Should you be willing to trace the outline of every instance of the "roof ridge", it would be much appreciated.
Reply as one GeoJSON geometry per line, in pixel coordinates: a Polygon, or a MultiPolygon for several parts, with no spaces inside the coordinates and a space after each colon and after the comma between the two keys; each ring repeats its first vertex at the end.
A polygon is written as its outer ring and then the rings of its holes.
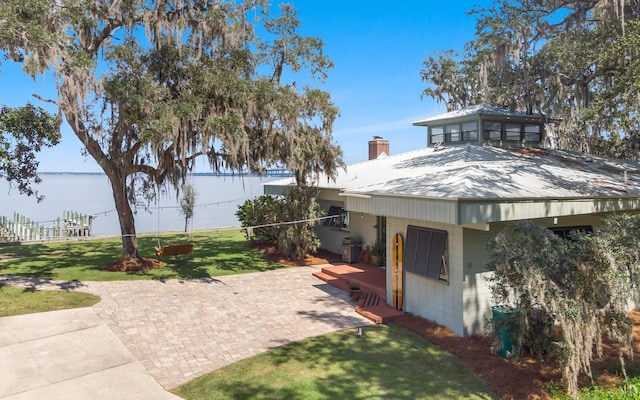
{"type": "Polygon", "coordinates": [[[388,153],[385,157],[381,158],[380,158],[365,160],[352,164],[347,165],[347,168],[353,166],[358,166],[367,163],[371,162],[388,160],[401,157],[402,156],[411,155],[409,154],[423,152],[427,149],[429,149],[429,147],[422,147],[420,148],[390,155],[388,153]]]}

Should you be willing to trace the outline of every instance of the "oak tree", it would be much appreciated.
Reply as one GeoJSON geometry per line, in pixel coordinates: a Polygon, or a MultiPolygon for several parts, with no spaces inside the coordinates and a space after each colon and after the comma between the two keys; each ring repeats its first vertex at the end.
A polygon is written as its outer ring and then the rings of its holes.
{"type": "Polygon", "coordinates": [[[339,147],[332,142],[331,130],[338,113],[327,92],[307,85],[297,85],[294,79],[310,77],[322,82],[332,64],[324,54],[322,40],[299,34],[300,23],[292,6],[282,5],[278,12],[266,0],[4,0],[0,5],[0,48],[10,60],[21,63],[25,72],[32,76],[49,73],[55,77],[58,106],[72,130],[105,173],[111,184],[123,240],[123,259],[139,257],[137,246],[133,207],[140,198],[152,199],[161,186],[180,188],[197,158],[204,157],[213,171],[262,172],[273,166],[282,166],[295,173],[298,184],[305,186],[314,174],[325,173],[332,178],[343,164],[339,147]]]}
{"type": "Polygon", "coordinates": [[[463,52],[457,53],[449,51],[429,57],[425,62],[421,75],[427,86],[423,94],[446,104],[449,110],[481,103],[488,103],[543,116],[550,115],[560,120],[550,127],[552,145],[560,148],[636,160],[639,154],[640,122],[638,103],[640,96],[640,76],[637,72],[640,61],[640,2],[629,0],[517,0],[496,0],[490,6],[469,11],[477,17],[475,38],[467,43],[463,52]]]}
{"type": "Polygon", "coordinates": [[[36,158],[37,154],[44,148],[55,146],[59,141],[59,119],[40,107],[35,107],[31,103],[22,107],[12,108],[4,106],[0,109],[0,177],[7,181],[11,185],[16,185],[19,193],[29,196],[34,196],[40,201],[43,197],[35,190],[34,185],[40,183],[41,179],[37,173],[39,163],[36,158]]]}
{"type": "Polygon", "coordinates": [[[515,345],[526,345],[539,356],[555,355],[560,364],[568,392],[574,397],[578,391],[578,379],[583,373],[592,379],[591,367],[592,359],[603,356],[603,338],[608,337],[615,346],[624,373],[624,356],[632,356],[632,324],[626,316],[630,301],[638,301],[637,295],[640,284],[640,256],[637,250],[637,242],[640,238],[640,215],[610,215],[589,234],[578,231],[571,232],[570,240],[564,240],[548,229],[528,221],[519,222],[506,228],[488,243],[490,261],[487,265],[493,273],[490,279],[491,290],[495,304],[506,304],[517,309],[510,334],[515,345]],[[547,331],[547,338],[543,337],[550,316],[557,324],[561,337],[555,338],[552,329],[547,331]]]}

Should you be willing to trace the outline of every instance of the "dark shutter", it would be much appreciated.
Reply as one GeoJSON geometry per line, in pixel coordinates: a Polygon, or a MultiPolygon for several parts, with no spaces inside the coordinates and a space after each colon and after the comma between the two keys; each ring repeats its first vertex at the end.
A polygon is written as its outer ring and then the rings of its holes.
{"type": "Polygon", "coordinates": [[[427,277],[437,280],[440,279],[441,266],[446,242],[446,231],[436,231],[434,230],[431,234],[431,244],[429,256],[428,260],[427,277]]]}
{"type": "Polygon", "coordinates": [[[323,226],[326,226],[333,227],[339,224],[341,217],[340,215],[342,208],[338,206],[330,206],[330,207],[327,213],[327,216],[333,216],[333,218],[326,218],[323,222],[323,226]]]}
{"type": "Polygon", "coordinates": [[[428,268],[428,264],[429,256],[431,248],[431,233],[427,231],[422,230],[418,230],[418,245],[416,257],[416,262],[415,273],[423,276],[427,276],[428,268]]]}
{"type": "Polygon", "coordinates": [[[407,232],[407,238],[404,252],[403,263],[403,270],[411,272],[415,272],[416,265],[416,261],[418,245],[418,231],[414,229],[409,229],[412,227],[408,227],[407,232]]]}
{"type": "Polygon", "coordinates": [[[556,228],[549,228],[552,232],[563,239],[568,240],[572,240],[572,232],[577,231],[588,233],[593,233],[593,228],[589,225],[585,226],[576,226],[556,228]]]}
{"type": "Polygon", "coordinates": [[[436,280],[440,280],[444,252],[446,248],[447,235],[446,231],[408,225],[406,237],[407,237],[404,256],[404,263],[403,267],[405,271],[413,273],[436,280]]]}

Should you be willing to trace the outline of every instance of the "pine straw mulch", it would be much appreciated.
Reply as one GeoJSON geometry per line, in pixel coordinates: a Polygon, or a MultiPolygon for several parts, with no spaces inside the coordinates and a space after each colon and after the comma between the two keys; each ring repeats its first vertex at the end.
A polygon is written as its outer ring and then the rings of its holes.
{"type": "MultiPolygon", "coordinates": [[[[519,360],[508,360],[491,351],[492,337],[485,335],[475,335],[464,337],[458,337],[447,328],[419,317],[408,314],[393,320],[396,324],[425,338],[432,343],[455,355],[469,366],[475,374],[483,380],[503,399],[522,399],[543,400],[553,399],[547,387],[552,382],[561,386],[562,378],[559,366],[555,361],[540,361],[526,354],[519,360]]],[[[610,342],[603,343],[605,353],[603,358],[594,360],[592,366],[597,385],[605,387],[617,387],[622,381],[621,375],[615,373],[620,365],[615,349],[610,342]]],[[[252,245],[267,259],[288,266],[307,266],[342,262],[341,255],[322,250],[312,255],[307,255],[303,261],[288,260],[280,254],[276,247],[262,243],[252,245]]],[[[156,268],[165,264],[157,259],[142,258],[123,261],[119,260],[104,266],[100,269],[115,271],[140,271],[156,268]]],[[[629,313],[629,317],[634,325],[633,332],[633,340],[634,354],[640,354],[640,310],[635,310],[629,313]]],[[[581,387],[589,387],[590,383],[586,377],[580,381],[581,387]]],[[[634,364],[634,360],[625,359],[627,365],[634,364]]]]}
{"type": "Polygon", "coordinates": [[[264,258],[276,263],[289,266],[305,266],[329,264],[342,262],[341,255],[333,253],[323,249],[319,249],[314,254],[306,254],[304,260],[293,260],[285,257],[278,251],[277,246],[262,242],[253,242],[251,246],[262,254],[264,258]]]}
{"type": "MultiPolygon", "coordinates": [[[[549,390],[549,383],[563,389],[559,364],[552,360],[538,360],[525,353],[520,360],[508,360],[491,351],[492,338],[487,335],[475,335],[464,337],[458,337],[447,328],[413,315],[405,315],[393,321],[406,329],[422,336],[434,344],[455,355],[464,362],[503,399],[553,399],[549,390]]],[[[620,364],[616,350],[612,343],[605,340],[603,344],[603,357],[592,361],[592,367],[595,384],[602,387],[616,388],[624,381],[618,372],[620,364]]],[[[625,358],[625,364],[629,366],[636,363],[635,359],[640,352],[640,310],[633,310],[628,315],[633,325],[633,343],[634,359],[625,358]]],[[[591,385],[589,379],[585,376],[580,379],[580,387],[587,387],[591,385]]]]}
{"type": "Polygon", "coordinates": [[[158,259],[150,258],[144,258],[120,259],[100,267],[100,269],[104,271],[125,272],[134,272],[145,271],[161,267],[166,264],[158,259]]]}
{"type": "Polygon", "coordinates": [[[550,381],[559,382],[561,378],[558,367],[556,363],[542,363],[530,357],[525,357],[520,360],[508,360],[492,352],[491,347],[492,337],[485,335],[475,335],[464,337],[458,337],[447,328],[410,314],[394,319],[395,323],[410,331],[422,336],[434,344],[453,354],[469,366],[476,375],[484,381],[503,399],[551,399],[550,395],[544,388],[550,381]]]}

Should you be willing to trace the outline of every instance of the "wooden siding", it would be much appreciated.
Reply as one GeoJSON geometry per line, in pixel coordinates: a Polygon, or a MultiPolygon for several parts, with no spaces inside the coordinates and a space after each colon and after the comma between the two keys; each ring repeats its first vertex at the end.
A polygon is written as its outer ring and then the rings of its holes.
{"type": "Polygon", "coordinates": [[[487,271],[486,264],[488,261],[488,253],[486,247],[486,243],[498,233],[498,228],[492,226],[491,231],[482,231],[470,229],[463,229],[463,263],[464,267],[463,278],[463,295],[464,313],[463,322],[465,335],[484,333],[486,330],[486,323],[491,319],[491,295],[487,279],[492,275],[487,271]]]}
{"type": "MultiPolygon", "coordinates": [[[[341,254],[341,242],[345,237],[349,236],[350,232],[332,227],[324,226],[320,222],[316,227],[316,232],[320,241],[320,247],[337,254],[341,254]]],[[[342,202],[319,199],[318,202],[321,208],[327,212],[331,206],[345,207],[342,202]]]]}
{"type": "MultiPolygon", "coordinates": [[[[463,284],[462,253],[462,227],[445,224],[428,223],[424,221],[387,217],[387,248],[391,248],[391,238],[394,233],[399,232],[406,238],[407,225],[414,225],[448,231],[449,273],[449,282],[440,282],[410,273],[404,273],[404,311],[417,315],[448,327],[457,335],[464,336],[463,317],[463,284]]],[[[387,268],[387,287],[391,288],[391,268],[387,268]]],[[[390,291],[387,289],[387,303],[392,304],[390,291]]]]}
{"type": "MultiPolygon", "coordinates": [[[[465,335],[485,332],[487,322],[491,319],[491,313],[492,299],[488,279],[493,273],[488,271],[486,265],[489,260],[489,256],[486,245],[489,240],[494,237],[513,222],[489,223],[490,231],[463,228],[463,263],[464,267],[463,277],[464,331],[465,335]]],[[[531,219],[533,223],[550,228],[568,227],[585,225],[598,226],[606,213],[582,215],[549,218],[531,219]]]]}
{"type": "Polygon", "coordinates": [[[640,210],[640,198],[612,198],[610,199],[572,199],[511,201],[507,200],[495,201],[467,200],[460,200],[459,209],[459,224],[468,224],[484,222],[513,221],[551,217],[559,217],[621,211],[640,210]]]}
{"type": "Polygon", "coordinates": [[[457,203],[455,200],[441,199],[430,199],[415,197],[373,195],[370,199],[365,198],[344,196],[346,209],[369,214],[423,221],[431,221],[439,223],[454,224],[457,222],[457,203]]]}

